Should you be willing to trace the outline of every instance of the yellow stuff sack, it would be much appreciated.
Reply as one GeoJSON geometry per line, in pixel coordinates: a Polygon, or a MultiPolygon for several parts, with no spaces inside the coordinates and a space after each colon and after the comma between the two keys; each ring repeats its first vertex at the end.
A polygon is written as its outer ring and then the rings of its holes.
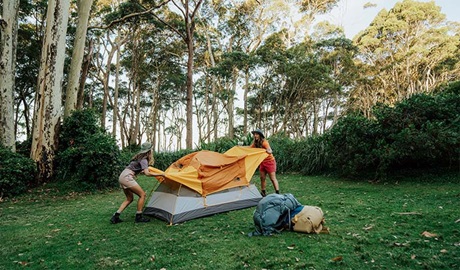
{"type": "Polygon", "coordinates": [[[320,233],[323,229],[324,219],[323,215],[323,211],[319,207],[311,206],[304,206],[302,210],[291,219],[292,224],[292,228],[294,231],[306,233],[320,233]]]}

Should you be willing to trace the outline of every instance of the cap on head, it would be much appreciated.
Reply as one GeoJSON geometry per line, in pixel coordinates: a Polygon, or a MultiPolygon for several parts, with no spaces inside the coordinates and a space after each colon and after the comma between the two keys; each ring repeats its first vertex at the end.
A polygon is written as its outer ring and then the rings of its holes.
{"type": "Polygon", "coordinates": [[[266,138],[265,137],[263,133],[260,129],[257,129],[251,132],[252,134],[256,133],[259,134],[262,139],[266,138]]]}
{"type": "Polygon", "coordinates": [[[148,142],[146,142],[142,144],[141,147],[141,151],[140,149],[139,154],[144,153],[145,153],[151,150],[152,146],[152,144],[148,142]]]}

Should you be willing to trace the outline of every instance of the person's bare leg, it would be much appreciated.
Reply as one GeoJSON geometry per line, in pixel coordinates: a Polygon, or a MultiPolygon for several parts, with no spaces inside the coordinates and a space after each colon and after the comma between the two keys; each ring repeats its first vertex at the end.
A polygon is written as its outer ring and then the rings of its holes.
{"type": "Polygon", "coordinates": [[[142,188],[138,185],[128,188],[139,197],[137,204],[137,212],[142,212],[143,209],[146,196],[146,194],[142,188]]]}
{"type": "Polygon", "coordinates": [[[266,172],[264,171],[259,171],[260,175],[261,185],[261,193],[264,198],[266,195],[266,172]]]}
{"type": "Polygon", "coordinates": [[[128,206],[132,203],[133,199],[133,192],[131,190],[127,189],[123,189],[123,191],[126,197],[125,201],[121,204],[117,212],[120,213],[128,206]]]}
{"type": "Polygon", "coordinates": [[[274,187],[275,191],[278,191],[279,193],[279,186],[276,176],[276,172],[272,172],[268,173],[270,179],[274,187]]]}
{"type": "Polygon", "coordinates": [[[137,209],[135,221],[136,223],[143,222],[148,222],[151,220],[143,216],[142,213],[146,196],[146,194],[142,188],[138,185],[135,186],[130,188],[132,192],[139,196],[138,202],[137,205],[137,209]]]}
{"type": "Polygon", "coordinates": [[[116,224],[122,222],[121,218],[120,220],[120,215],[128,205],[132,203],[133,199],[133,193],[131,190],[127,189],[123,189],[124,195],[125,193],[126,198],[122,203],[116,213],[112,216],[111,220],[110,220],[112,224],[116,224]]]}

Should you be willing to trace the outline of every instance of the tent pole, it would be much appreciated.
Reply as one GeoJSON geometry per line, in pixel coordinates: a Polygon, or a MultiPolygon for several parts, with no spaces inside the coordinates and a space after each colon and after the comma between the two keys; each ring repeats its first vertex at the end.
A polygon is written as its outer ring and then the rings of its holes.
{"type": "MultiPolygon", "coordinates": [[[[152,194],[160,182],[158,180],[156,184],[155,184],[150,192],[148,197],[146,198],[150,199],[152,194]]],[[[148,204],[147,200],[145,203],[144,201],[144,211],[147,203],[148,204]]]]}

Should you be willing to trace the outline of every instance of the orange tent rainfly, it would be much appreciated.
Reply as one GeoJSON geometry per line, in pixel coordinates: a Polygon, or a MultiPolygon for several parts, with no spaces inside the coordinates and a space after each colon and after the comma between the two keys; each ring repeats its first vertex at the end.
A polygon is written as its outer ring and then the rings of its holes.
{"type": "Polygon", "coordinates": [[[261,198],[259,191],[251,182],[251,178],[261,162],[268,156],[264,149],[236,146],[223,154],[210,151],[200,151],[189,154],[181,158],[169,166],[164,172],[155,168],[150,167],[150,171],[163,175],[156,177],[160,184],[152,195],[143,213],[168,221],[171,224],[179,223],[191,219],[223,212],[255,206],[261,198]]]}

